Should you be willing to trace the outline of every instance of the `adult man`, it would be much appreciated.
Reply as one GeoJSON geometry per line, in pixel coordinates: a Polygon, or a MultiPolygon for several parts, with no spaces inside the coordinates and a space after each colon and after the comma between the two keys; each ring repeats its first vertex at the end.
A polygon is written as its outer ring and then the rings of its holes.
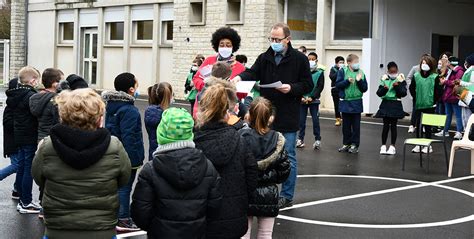
{"type": "Polygon", "coordinates": [[[292,206],[297,173],[296,146],[296,133],[299,129],[300,107],[301,100],[303,95],[309,93],[313,89],[313,85],[308,58],[303,54],[294,49],[291,44],[290,28],[285,24],[279,23],[272,27],[270,35],[268,39],[271,45],[267,51],[259,56],[252,67],[233,79],[236,81],[244,80],[245,81],[260,80],[261,90],[261,96],[270,100],[276,109],[275,120],[273,124],[274,129],[282,133],[286,139],[285,148],[288,153],[291,164],[291,173],[287,181],[283,184],[279,204],[280,208],[292,206]],[[264,85],[273,83],[281,81],[282,85],[277,88],[264,88],[264,85]]]}

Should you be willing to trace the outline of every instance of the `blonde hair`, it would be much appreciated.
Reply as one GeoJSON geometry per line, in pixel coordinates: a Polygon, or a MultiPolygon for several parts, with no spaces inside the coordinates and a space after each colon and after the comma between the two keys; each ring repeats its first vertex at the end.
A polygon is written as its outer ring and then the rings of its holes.
{"type": "Polygon", "coordinates": [[[273,110],[272,105],[270,101],[262,97],[259,97],[251,103],[249,111],[248,116],[250,127],[254,129],[258,134],[263,135],[271,131],[269,126],[271,123],[273,114],[273,110]]]}
{"type": "Polygon", "coordinates": [[[91,89],[88,88],[84,89],[79,89],[72,91],[62,91],[56,98],[56,102],[58,106],[59,115],[62,123],[71,127],[87,130],[94,130],[98,128],[98,123],[105,111],[105,104],[97,93],[91,89]]]}
{"type": "Polygon", "coordinates": [[[232,82],[218,78],[211,76],[210,80],[209,81],[208,86],[216,85],[220,85],[224,87],[227,94],[228,99],[229,103],[229,109],[232,110],[233,110],[236,104],[237,104],[238,98],[236,94],[236,86],[232,82]]]}
{"type": "Polygon", "coordinates": [[[197,117],[197,124],[199,128],[206,124],[212,122],[220,122],[220,121],[224,122],[227,111],[229,108],[229,101],[227,92],[224,86],[219,84],[215,84],[206,89],[203,97],[199,103],[199,111],[197,117]]]}
{"type": "Polygon", "coordinates": [[[148,88],[148,92],[149,98],[148,100],[150,105],[160,105],[160,107],[164,110],[168,109],[171,103],[171,99],[173,95],[173,92],[172,87],[169,83],[165,82],[161,82],[163,83],[156,84],[148,88]]]}
{"type": "Polygon", "coordinates": [[[349,54],[347,58],[346,57],[347,62],[352,62],[356,60],[356,59],[360,59],[359,58],[356,54],[349,54]]]}
{"type": "Polygon", "coordinates": [[[20,83],[25,84],[29,83],[31,81],[29,80],[35,79],[33,78],[39,79],[41,75],[39,71],[35,68],[30,66],[25,66],[19,70],[18,76],[19,76],[20,83]]]}

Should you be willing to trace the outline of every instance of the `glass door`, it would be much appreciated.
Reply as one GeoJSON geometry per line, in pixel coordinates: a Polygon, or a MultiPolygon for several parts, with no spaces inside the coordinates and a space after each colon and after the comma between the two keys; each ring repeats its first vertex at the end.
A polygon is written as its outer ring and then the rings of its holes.
{"type": "Polygon", "coordinates": [[[83,33],[83,37],[82,62],[82,74],[84,78],[89,84],[93,85],[97,85],[97,56],[98,38],[97,29],[84,29],[83,33]]]}

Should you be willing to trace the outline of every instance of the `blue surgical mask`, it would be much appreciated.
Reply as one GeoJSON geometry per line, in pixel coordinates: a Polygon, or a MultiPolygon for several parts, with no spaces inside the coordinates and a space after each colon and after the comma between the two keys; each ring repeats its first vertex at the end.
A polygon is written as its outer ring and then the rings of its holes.
{"type": "Polygon", "coordinates": [[[134,93],[134,96],[133,96],[136,100],[139,96],[138,88],[137,88],[134,93]]]}
{"type": "Polygon", "coordinates": [[[360,68],[360,64],[358,63],[353,63],[351,66],[353,70],[359,70],[360,68]]]}
{"type": "Polygon", "coordinates": [[[284,49],[284,47],[282,43],[271,43],[271,47],[275,53],[282,53],[284,49]]]}

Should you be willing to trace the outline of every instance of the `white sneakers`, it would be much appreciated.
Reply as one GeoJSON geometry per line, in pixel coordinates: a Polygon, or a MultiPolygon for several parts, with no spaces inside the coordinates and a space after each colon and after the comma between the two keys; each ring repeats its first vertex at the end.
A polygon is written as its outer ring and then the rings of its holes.
{"type": "Polygon", "coordinates": [[[387,151],[387,147],[384,145],[382,145],[380,149],[380,154],[383,155],[395,155],[396,153],[396,148],[392,145],[391,144],[389,148],[388,149],[387,151]]]}
{"type": "Polygon", "coordinates": [[[460,132],[456,132],[453,138],[457,140],[461,140],[463,137],[462,133],[460,132]]]}
{"type": "MultiPolygon", "coordinates": [[[[421,152],[427,154],[428,152],[428,147],[425,146],[425,148],[424,146],[422,150],[421,147],[422,146],[415,146],[412,151],[412,153],[419,153],[421,148],[421,152]]],[[[431,146],[429,148],[429,153],[433,153],[433,150],[431,146]]]]}
{"type": "Polygon", "coordinates": [[[380,149],[380,155],[385,155],[387,151],[386,145],[382,145],[380,149]]]}
{"type": "Polygon", "coordinates": [[[415,127],[412,125],[410,125],[408,131],[408,133],[414,133],[415,131],[415,127]]]}
{"type": "Polygon", "coordinates": [[[445,137],[449,137],[449,132],[445,132],[443,131],[445,130],[441,131],[435,134],[436,137],[443,137],[443,132],[445,137]]]}

